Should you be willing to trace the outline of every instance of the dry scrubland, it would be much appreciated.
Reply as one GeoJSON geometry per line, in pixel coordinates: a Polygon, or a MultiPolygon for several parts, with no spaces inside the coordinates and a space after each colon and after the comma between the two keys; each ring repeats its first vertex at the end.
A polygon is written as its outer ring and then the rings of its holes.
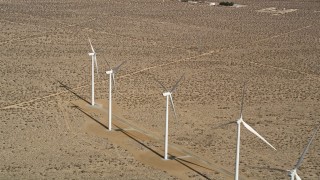
{"type": "MultiPolygon", "coordinates": [[[[106,77],[104,73],[107,67],[104,58],[113,65],[128,60],[117,76],[117,91],[114,98],[128,121],[146,130],[152,130],[161,137],[163,135],[164,123],[165,98],[161,94],[162,90],[152,78],[154,76],[168,86],[172,85],[181,74],[185,73],[186,79],[179,87],[174,97],[179,119],[175,120],[171,116],[169,136],[170,143],[180,145],[200,156],[232,171],[234,167],[236,136],[236,124],[220,125],[238,119],[241,97],[242,82],[247,80],[247,92],[244,115],[245,120],[279,150],[275,152],[249,132],[242,130],[240,174],[255,179],[288,179],[286,170],[292,168],[308,140],[315,125],[319,124],[320,74],[320,26],[319,17],[320,3],[316,0],[303,1],[297,0],[274,1],[270,0],[240,0],[235,3],[249,5],[243,8],[212,7],[202,4],[194,5],[177,1],[159,0],[108,1],[100,0],[91,1],[79,0],[54,1],[49,0],[5,0],[0,2],[0,63],[1,67],[0,126],[0,179],[61,179],[65,178],[88,179],[176,179],[167,173],[140,162],[124,149],[100,137],[87,134],[81,127],[88,117],[69,103],[80,98],[90,101],[90,64],[88,37],[92,39],[95,48],[100,69],[100,78],[97,84],[97,96],[101,99],[107,97],[106,77]],[[256,11],[270,7],[298,9],[297,11],[281,15],[273,15],[256,11]]],[[[318,134],[298,174],[304,179],[320,179],[320,134],[318,134]]],[[[201,176],[190,175],[190,179],[201,179],[201,176]]]]}

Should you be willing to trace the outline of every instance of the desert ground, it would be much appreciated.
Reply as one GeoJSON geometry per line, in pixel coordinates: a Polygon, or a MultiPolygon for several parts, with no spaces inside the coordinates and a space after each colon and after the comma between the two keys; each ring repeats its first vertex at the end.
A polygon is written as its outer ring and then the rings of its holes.
{"type": "MultiPolygon", "coordinates": [[[[320,64],[320,3],[316,0],[238,0],[233,2],[246,6],[234,7],[208,6],[208,2],[197,3],[183,2],[176,0],[64,0],[0,0],[0,7],[0,90],[0,179],[232,179],[234,171],[237,126],[235,121],[239,118],[243,84],[246,82],[243,116],[245,121],[270,142],[278,151],[275,151],[242,126],[241,133],[240,172],[241,179],[266,179],[270,180],[289,179],[287,171],[293,168],[312,134],[313,129],[320,124],[320,64]],[[185,77],[173,95],[177,118],[170,111],[169,124],[169,152],[171,156],[186,156],[182,159],[162,160],[165,119],[166,98],[162,95],[163,90],[155,80],[159,80],[169,89],[183,73],[185,77]],[[112,132],[107,131],[108,78],[105,73],[108,68],[107,62],[113,67],[126,60],[116,76],[116,87],[113,94],[114,110],[114,128],[112,132]],[[91,108],[91,59],[88,55],[90,48],[89,37],[97,53],[99,75],[96,79],[96,98],[99,106],[91,108]]],[[[320,180],[320,133],[317,134],[298,172],[302,179],[320,180]]]]}

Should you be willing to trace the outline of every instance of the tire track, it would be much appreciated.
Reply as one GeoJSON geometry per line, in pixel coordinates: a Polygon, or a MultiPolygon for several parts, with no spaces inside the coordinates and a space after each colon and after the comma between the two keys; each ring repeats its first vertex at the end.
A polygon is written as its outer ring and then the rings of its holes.
{"type": "MultiPolygon", "coordinates": [[[[132,40],[151,43],[153,46],[158,45],[162,47],[165,47],[173,49],[178,49],[186,51],[189,53],[196,53],[196,51],[195,51],[180,47],[165,45],[153,40],[146,40],[142,38],[138,38],[127,35],[122,34],[112,33],[104,31],[98,31],[91,28],[80,26],[82,25],[93,21],[98,19],[96,18],[92,18],[88,20],[83,21],[79,23],[75,24],[66,23],[59,20],[53,20],[48,18],[38,17],[39,19],[43,19],[46,21],[52,21],[52,22],[60,24],[62,26],[58,26],[57,29],[64,31],[70,27],[74,27],[84,32],[89,31],[89,33],[95,32],[98,34],[106,34],[110,36],[120,37],[132,40]]],[[[44,26],[41,26],[33,24],[27,24],[19,22],[15,22],[8,20],[0,20],[0,21],[5,22],[7,22],[13,24],[17,24],[25,26],[34,26],[39,28],[43,28],[51,31],[49,31],[39,35],[29,36],[30,37],[27,36],[23,38],[18,37],[18,38],[7,40],[0,42],[0,45],[5,45],[9,43],[26,41],[26,40],[39,38],[43,37],[47,34],[48,34],[52,33],[57,31],[54,29],[48,28],[44,26]]],[[[30,17],[36,18],[35,17],[31,15],[20,13],[18,14],[27,15],[30,17]]]]}
{"type": "MultiPolygon", "coordinates": [[[[59,123],[59,129],[61,133],[71,133],[73,136],[73,138],[77,137],[78,138],[89,147],[91,148],[89,149],[99,152],[100,154],[102,149],[104,155],[109,153],[103,150],[105,150],[103,146],[101,146],[101,144],[97,142],[89,140],[85,138],[75,129],[74,130],[70,124],[71,119],[75,121],[73,122],[77,122],[73,114],[68,112],[67,107],[68,107],[67,104],[63,103],[62,99],[58,98],[60,99],[57,99],[58,108],[62,114],[62,117],[64,121],[64,123],[58,120],[57,121],[58,125],[59,123]],[[60,126],[63,124],[65,124],[65,126],[60,126]],[[100,149],[98,149],[94,147],[98,147],[100,149]]],[[[114,145],[115,153],[119,159],[128,159],[127,157],[123,157],[120,153],[120,149],[116,146],[118,145],[114,145]]],[[[128,158],[131,159],[135,159],[133,158],[128,158]]]]}
{"type": "MultiPolygon", "coordinates": [[[[197,55],[181,59],[176,60],[166,63],[152,66],[133,72],[120,76],[119,75],[117,79],[125,78],[130,77],[136,74],[153,69],[165,66],[171,65],[176,63],[185,62],[191,61],[191,60],[211,55],[215,53],[218,53],[222,51],[226,51],[227,49],[221,48],[222,49],[213,50],[197,55]]],[[[3,107],[0,108],[0,110],[3,110],[13,108],[19,108],[20,105],[26,104],[41,100],[46,99],[53,97],[69,92],[69,90],[59,92],[55,93],[45,96],[14,104],[3,107]]],[[[305,72],[299,71],[294,70],[280,67],[269,65],[264,64],[252,61],[250,61],[251,64],[259,66],[264,66],[275,69],[283,71],[288,71],[298,73],[318,79],[319,79],[319,76],[305,72]]],[[[253,45],[253,44],[262,42],[282,36],[304,30],[309,28],[313,26],[312,25],[308,25],[294,30],[271,36],[269,38],[265,38],[255,41],[246,43],[248,44],[246,45],[253,45]]],[[[89,85],[83,85],[71,89],[71,90],[75,90],[86,87],[91,86],[89,85]]],[[[227,48],[229,49],[233,49],[237,47],[238,46],[234,46],[234,47],[227,48]]],[[[100,81],[96,83],[102,83],[102,81],[100,81]]]]}

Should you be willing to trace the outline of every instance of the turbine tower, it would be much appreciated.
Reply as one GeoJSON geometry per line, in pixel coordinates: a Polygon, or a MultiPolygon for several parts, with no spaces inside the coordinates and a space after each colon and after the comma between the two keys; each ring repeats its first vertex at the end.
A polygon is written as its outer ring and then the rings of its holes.
{"type": "Polygon", "coordinates": [[[164,159],[167,160],[168,158],[168,137],[169,115],[169,102],[170,100],[171,104],[175,117],[176,117],[176,112],[174,106],[172,95],[172,94],[176,89],[181,80],[185,77],[184,76],[183,74],[181,77],[175,84],[171,89],[171,90],[168,91],[162,83],[155,79],[161,86],[165,91],[162,95],[166,97],[166,115],[165,132],[165,144],[164,159]]]}
{"type": "Polygon", "coordinates": [[[300,180],[302,179],[298,176],[297,171],[298,169],[301,165],[305,155],[306,155],[307,152],[316,134],[320,127],[319,125],[314,131],[313,135],[309,141],[303,152],[300,157],[297,163],[292,170],[288,170],[289,172],[289,174],[290,180],[300,180]]]}
{"type": "Polygon", "coordinates": [[[112,81],[115,86],[115,75],[119,70],[119,68],[127,61],[125,61],[123,62],[119,65],[113,68],[110,68],[109,64],[107,63],[110,69],[109,71],[105,71],[107,72],[105,73],[109,75],[109,120],[108,124],[109,122],[108,128],[110,132],[112,129],[112,81]]]}
{"type": "Polygon", "coordinates": [[[236,153],[235,170],[235,180],[238,180],[239,178],[239,165],[240,147],[240,136],[241,122],[244,126],[244,127],[257,136],[266,143],[270,146],[275,150],[277,150],[268,142],[260,135],[250,126],[243,120],[243,115],[242,113],[243,109],[243,105],[245,90],[245,82],[244,85],[242,95],[242,100],[241,104],[240,117],[237,121],[237,144],[236,153]]]}
{"type": "Polygon", "coordinates": [[[91,105],[94,106],[95,104],[94,88],[94,66],[96,66],[97,73],[98,75],[98,67],[96,57],[96,53],[93,47],[90,39],[88,39],[89,41],[92,52],[90,53],[88,53],[92,60],[92,79],[91,86],[92,84],[91,88],[92,86],[91,91],[91,105]]]}

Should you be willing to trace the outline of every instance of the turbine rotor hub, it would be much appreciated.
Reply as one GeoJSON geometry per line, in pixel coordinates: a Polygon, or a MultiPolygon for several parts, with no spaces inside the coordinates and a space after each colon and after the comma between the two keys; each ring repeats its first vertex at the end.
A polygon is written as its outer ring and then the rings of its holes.
{"type": "Polygon", "coordinates": [[[112,69],[108,71],[106,71],[106,74],[113,74],[113,70],[112,69]]]}
{"type": "Polygon", "coordinates": [[[237,121],[237,124],[241,124],[243,120],[241,116],[237,121]]]}
{"type": "Polygon", "coordinates": [[[294,176],[295,176],[296,172],[296,169],[291,169],[293,170],[288,170],[289,172],[288,171],[288,176],[291,176],[289,177],[294,176]]]}
{"type": "Polygon", "coordinates": [[[169,96],[173,93],[169,92],[165,92],[164,91],[163,96],[169,96]]]}

